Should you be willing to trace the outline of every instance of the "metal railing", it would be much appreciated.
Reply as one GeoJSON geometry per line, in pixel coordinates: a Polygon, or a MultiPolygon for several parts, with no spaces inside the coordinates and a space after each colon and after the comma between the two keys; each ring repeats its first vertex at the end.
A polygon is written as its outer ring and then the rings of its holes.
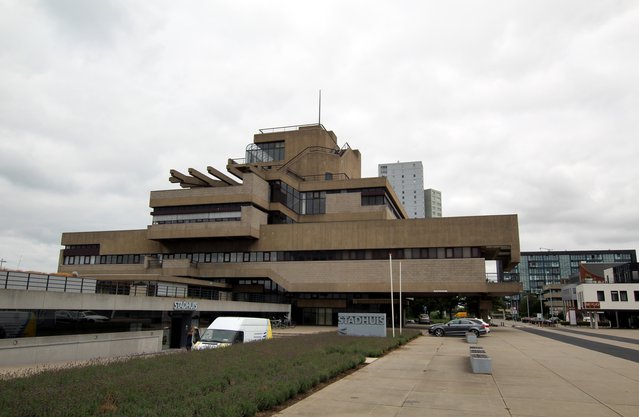
{"type": "Polygon", "coordinates": [[[96,279],[81,278],[76,276],[56,275],[51,275],[39,273],[6,270],[0,272],[0,288],[5,289],[12,289],[42,291],[78,293],[96,293],[96,279]]]}
{"type": "Polygon", "coordinates": [[[345,180],[350,179],[348,175],[344,173],[336,173],[332,174],[324,174],[312,175],[302,176],[301,178],[306,181],[324,181],[341,180],[345,180]]]}
{"type": "Polygon", "coordinates": [[[490,283],[496,283],[515,282],[519,282],[519,274],[503,274],[501,277],[498,273],[494,272],[487,272],[486,275],[486,281],[490,283]]]}
{"type": "Polygon", "coordinates": [[[313,126],[319,127],[324,130],[326,130],[322,124],[314,123],[310,124],[293,125],[269,128],[263,128],[258,130],[263,134],[266,133],[282,132],[289,131],[298,130],[299,128],[310,127],[315,127],[313,126]]]}
{"type": "Polygon", "coordinates": [[[188,298],[200,298],[214,300],[220,299],[219,291],[206,288],[153,281],[107,281],[63,275],[51,275],[36,273],[6,270],[0,272],[0,289],[59,292],[85,294],[102,294],[136,296],[188,298]]]}
{"type": "Polygon", "coordinates": [[[207,300],[236,301],[267,303],[288,303],[282,294],[262,294],[234,293],[204,286],[191,285],[154,281],[112,281],[61,275],[51,275],[36,273],[1,270],[0,275],[0,289],[61,292],[83,294],[95,294],[118,295],[140,297],[160,297],[187,298],[207,300]]]}

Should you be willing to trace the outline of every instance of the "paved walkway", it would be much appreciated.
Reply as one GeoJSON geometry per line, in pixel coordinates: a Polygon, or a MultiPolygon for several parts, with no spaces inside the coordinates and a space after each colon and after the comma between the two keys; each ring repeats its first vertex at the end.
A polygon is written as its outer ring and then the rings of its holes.
{"type": "MultiPolygon", "coordinates": [[[[639,363],[586,349],[509,327],[494,327],[490,335],[480,338],[478,345],[483,347],[492,359],[492,375],[472,374],[469,363],[469,346],[463,338],[423,336],[280,412],[278,417],[311,416],[422,416],[473,417],[530,416],[557,417],[573,416],[586,417],[639,417],[639,363]]],[[[639,331],[633,330],[585,329],[577,336],[605,342],[601,335],[617,336],[639,341],[639,331]]],[[[639,344],[625,343],[627,347],[634,348],[639,356],[639,344]]],[[[547,332],[559,332],[561,329],[541,329],[547,332]]]]}

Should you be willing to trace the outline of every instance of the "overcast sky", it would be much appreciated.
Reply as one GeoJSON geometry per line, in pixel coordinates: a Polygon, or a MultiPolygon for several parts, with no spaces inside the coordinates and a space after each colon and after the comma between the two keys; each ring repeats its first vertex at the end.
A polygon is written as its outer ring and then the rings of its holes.
{"type": "Polygon", "coordinates": [[[318,122],[318,89],[322,90],[322,125],[362,152],[362,176],[376,176],[378,163],[422,160],[426,187],[442,191],[444,216],[519,214],[521,250],[637,249],[639,240],[639,4],[635,1],[392,1],[320,1],[311,5],[298,1],[88,1],[82,0],[20,1],[0,0],[0,255],[6,268],[56,271],[62,232],[102,230],[143,229],[150,223],[149,191],[180,188],[168,182],[170,168],[185,172],[190,167],[205,171],[208,164],[224,170],[228,158],[242,158],[257,129],[318,122]]]}

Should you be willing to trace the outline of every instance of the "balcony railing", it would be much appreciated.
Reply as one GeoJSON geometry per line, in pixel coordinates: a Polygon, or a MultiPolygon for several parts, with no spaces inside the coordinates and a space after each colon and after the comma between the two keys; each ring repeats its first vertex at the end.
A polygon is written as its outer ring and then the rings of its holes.
{"type": "Polygon", "coordinates": [[[313,124],[292,125],[279,127],[267,128],[259,129],[260,133],[265,134],[263,133],[268,133],[281,132],[298,130],[299,128],[312,127],[318,127],[324,130],[326,130],[322,124],[313,123],[313,124]]]}
{"type": "Polygon", "coordinates": [[[186,298],[208,300],[255,302],[268,303],[287,303],[286,299],[280,294],[256,294],[234,293],[204,286],[190,285],[156,281],[111,281],[60,275],[50,275],[38,273],[15,271],[0,271],[0,289],[61,292],[83,294],[98,294],[119,295],[139,297],[161,297],[186,298]]]}
{"type": "Polygon", "coordinates": [[[96,280],[73,276],[59,275],[53,275],[38,273],[6,270],[0,272],[0,289],[13,289],[58,292],[83,293],[96,293],[96,280]]]}

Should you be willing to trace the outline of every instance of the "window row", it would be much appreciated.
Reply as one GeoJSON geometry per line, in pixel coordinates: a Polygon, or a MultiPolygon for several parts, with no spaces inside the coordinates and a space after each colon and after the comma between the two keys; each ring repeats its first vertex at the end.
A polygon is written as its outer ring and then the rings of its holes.
{"type": "Polygon", "coordinates": [[[190,205],[178,206],[156,207],[154,209],[151,213],[152,216],[175,215],[181,215],[203,213],[215,213],[236,212],[240,212],[243,205],[248,205],[248,203],[239,204],[233,203],[235,204],[208,204],[190,205]]]}
{"type": "Polygon", "coordinates": [[[326,212],[326,192],[322,191],[308,192],[301,192],[284,182],[280,181],[274,181],[269,184],[271,193],[270,202],[279,202],[296,213],[304,215],[322,214],[326,212]]]}
{"type": "MultiPolygon", "coordinates": [[[[196,253],[181,253],[149,255],[160,260],[167,259],[187,259],[193,262],[206,263],[270,262],[281,261],[330,261],[353,260],[387,260],[391,255],[393,259],[443,259],[466,258],[482,258],[481,250],[476,247],[457,247],[455,248],[420,248],[398,249],[355,250],[313,251],[283,251],[251,252],[218,252],[196,253]]],[[[64,256],[63,265],[102,264],[138,264],[143,263],[145,255],[134,254],[126,255],[74,256],[64,256]]]]}
{"type": "Polygon", "coordinates": [[[246,163],[258,163],[278,161],[284,160],[285,154],[285,149],[283,140],[278,142],[256,143],[249,144],[246,149],[246,163]]]}
{"type": "Polygon", "coordinates": [[[99,249],[100,245],[98,244],[79,244],[77,245],[67,245],[66,244],[65,249],[99,249]]]}
{"type": "MultiPolygon", "coordinates": [[[[250,285],[255,285],[264,287],[264,291],[268,293],[269,292],[273,292],[280,293],[285,292],[284,288],[280,286],[276,283],[269,279],[241,279],[236,283],[241,286],[250,285]]],[[[243,289],[235,287],[234,292],[242,292],[243,289]]]]}
{"type": "Polygon", "coordinates": [[[201,253],[187,253],[165,254],[161,255],[161,259],[188,259],[194,262],[211,263],[265,262],[288,261],[330,261],[353,260],[387,260],[391,256],[395,259],[440,259],[463,258],[482,258],[481,250],[476,247],[458,247],[456,248],[425,248],[393,249],[326,251],[289,251],[255,252],[223,252],[201,253]]]}
{"type": "Polygon", "coordinates": [[[179,219],[153,220],[153,224],[174,224],[197,223],[218,222],[241,221],[241,215],[236,217],[226,217],[204,218],[195,218],[179,219]]]}
{"type": "Polygon", "coordinates": [[[528,264],[529,268],[542,267],[554,267],[559,268],[560,266],[559,262],[557,261],[529,261],[528,264]]]}
{"type": "MultiPolygon", "coordinates": [[[[610,290],[610,300],[613,302],[628,302],[628,292],[624,290],[610,290]]],[[[597,300],[601,302],[605,302],[606,300],[605,291],[597,291],[597,300]]],[[[639,291],[634,291],[634,301],[639,301],[639,291]]]]}
{"type": "Polygon", "coordinates": [[[144,258],[143,255],[135,254],[126,254],[124,255],[109,255],[87,256],[64,256],[63,261],[63,265],[77,265],[100,264],[138,264],[142,263],[144,258]]]}

